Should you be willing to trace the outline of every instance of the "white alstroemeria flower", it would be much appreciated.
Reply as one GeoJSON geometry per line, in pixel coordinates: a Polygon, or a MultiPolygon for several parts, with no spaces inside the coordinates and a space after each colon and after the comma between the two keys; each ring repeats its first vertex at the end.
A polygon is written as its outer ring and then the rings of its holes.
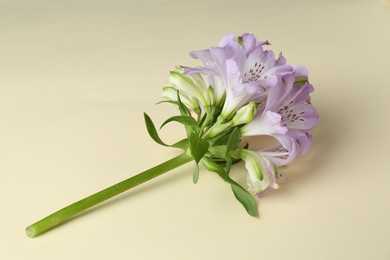
{"type": "Polygon", "coordinates": [[[247,182],[250,190],[257,193],[258,197],[264,194],[270,189],[268,188],[278,189],[279,186],[276,182],[276,174],[275,165],[265,156],[261,152],[257,152],[250,150],[245,149],[241,150],[239,155],[241,159],[245,161],[245,166],[248,172],[247,182]]]}
{"type": "MultiPolygon", "coordinates": [[[[190,109],[195,112],[199,112],[201,110],[199,105],[199,101],[195,98],[188,96],[181,91],[181,93],[179,90],[179,93],[180,99],[183,104],[190,109]]],[[[173,101],[177,102],[178,96],[177,89],[173,87],[169,86],[163,88],[162,93],[163,100],[173,101]]]]}
{"type": "Polygon", "coordinates": [[[201,106],[204,108],[210,107],[212,104],[212,100],[209,93],[208,88],[205,82],[200,74],[185,75],[180,71],[176,70],[170,72],[170,80],[168,85],[173,87],[177,89],[181,92],[189,97],[192,97],[198,99],[201,106]]]}

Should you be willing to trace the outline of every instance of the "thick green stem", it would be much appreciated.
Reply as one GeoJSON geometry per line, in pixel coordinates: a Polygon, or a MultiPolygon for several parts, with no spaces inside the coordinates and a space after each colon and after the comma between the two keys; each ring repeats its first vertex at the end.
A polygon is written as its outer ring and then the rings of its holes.
{"type": "Polygon", "coordinates": [[[185,153],[180,155],[152,168],[130,178],[116,184],[92,195],[70,205],[50,215],[31,225],[26,228],[26,234],[30,237],[35,237],[49,230],[62,223],[67,221],[73,217],[91,207],[96,205],[117,195],[169,171],[191,161],[192,157],[185,153]]]}

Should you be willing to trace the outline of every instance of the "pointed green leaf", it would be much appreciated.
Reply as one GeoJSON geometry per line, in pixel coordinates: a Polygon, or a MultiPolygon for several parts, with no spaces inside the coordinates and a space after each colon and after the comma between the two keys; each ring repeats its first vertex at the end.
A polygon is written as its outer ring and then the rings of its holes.
{"type": "Polygon", "coordinates": [[[161,140],[161,139],[158,134],[153,122],[149,116],[145,113],[144,112],[145,125],[146,123],[147,130],[152,139],[159,144],[165,146],[170,146],[166,144],[161,140]]]}
{"type": "Polygon", "coordinates": [[[238,184],[229,178],[231,180],[229,180],[233,192],[238,201],[243,205],[246,210],[251,216],[256,217],[258,216],[258,212],[257,205],[255,201],[248,191],[247,191],[242,187],[238,184]]]}
{"type": "Polygon", "coordinates": [[[213,161],[207,158],[203,158],[202,161],[207,169],[210,171],[216,172],[220,177],[230,184],[233,192],[236,198],[244,207],[248,213],[252,216],[257,217],[258,215],[258,211],[256,202],[249,192],[247,191],[233,180],[228,175],[224,169],[219,165],[213,161]]]}
{"type": "Polygon", "coordinates": [[[227,176],[229,176],[230,171],[232,164],[232,159],[230,156],[226,158],[225,173],[226,171],[227,176]]]}
{"type": "MultiPolygon", "coordinates": [[[[177,100],[179,109],[182,116],[191,116],[190,110],[183,104],[180,97],[179,90],[177,90],[177,100]]],[[[185,129],[186,131],[187,137],[189,137],[192,131],[192,130],[191,126],[189,126],[185,125],[185,129]]]]}
{"type": "Polygon", "coordinates": [[[202,160],[203,163],[207,170],[217,173],[222,179],[226,180],[227,175],[224,169],[219,165],[212,160],[206,157],[205,156],[202,160]]]}
{"type": "Polygon", "coordinates": [[[174,121],[177,122],[178,122],[184,125],[191,126],[197,126],[197,122],[196,121],[193,117],[189,116],[173,116],[168,119],[161,125],[160,129],[164,127],[167,124],[174,121]]]}
{"type": "Polygon", "coordinates": [[[196,134],[197,133],[191,132],[189,140],[191,153],[193,157],[197,164],[200,160],[201,160],[208,150],[209,148],[209,144],[207,140],[205,139],[203,139],[196,134]]]}
{"type": "Polygon", "coordinates": [[[157,101],[156,105],[164,103],[168,103],[178,105],[178,102],[177,101],[169,100],[163,100],[158,102],[157,101]]]}
{"type": "Polygon", "coordinates": [[[240,135],[237,127],[235,127],[229,137],[227,144],[225,155],[226,158],[230,151],[231,151],[235,148],[236,148],[240,141],[240,135]]]}
{"type": "Polygon", "coordinates": [[[193,181],[195,185],[198,181],[199,179],[199,167],[198,163],[195,163],[195,165],[193,175],[193,181]]]}
{"type": "Polygon", "coordinates": [[[200,125],[204,125],[202,124],[204,123],[206,119],[208,114],[206,113],[205,113],[200,120],[198,124],[198,125],[202,126],[200,125]]]}
{"type": "Polygon", "coordinates": [[[187,151],[189,143],[188,144],[188,139],[186,138],[179,141],[180,142],[175,143],[172,145],[170,146],[172,147],[181,149],[185,151],[187,151]]]}
{"type": "Polygon", "coordinates": [[[190,116],[190,114],[189,110],[182,102],[180,96],[179,91],[177,91],[177,101],[181,115],[185,115],[190,116]]]}

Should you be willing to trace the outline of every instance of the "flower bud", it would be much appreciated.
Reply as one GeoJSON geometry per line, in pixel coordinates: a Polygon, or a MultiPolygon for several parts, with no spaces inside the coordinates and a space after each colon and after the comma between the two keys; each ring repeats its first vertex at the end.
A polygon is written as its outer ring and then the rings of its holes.
{"type": "Polygon", "coordinates": [[[250,103],[244,106],[238,110],[236,114],[233,118],[233,120],[232,118],[233,126],[235,126],[243,124],[247,124],[252,121],[255,115],[256,111],[256,105],[254,102],[250,102],[250,103]]]}
{"type": "Polygon", "coordinates": [[[209,132],[208,135],[210,137],[214,137],[221,133],[230,127],[231,127],[231,122],[227,122],[229,123],[221,124],[216,124],[212,126],[214,127],[211,127],[209,132]]]}
{"type": "MultiPolygon", "coordinates": [[[[181,101],[185,106],[189,108],[196,113],[200,113],[200,109],[198,101],[194,98],[189,97],[186,95],[182,93],[179,93],[181,101]]],[[[177,98],[177,92],[178,90],[176,88],[169,86],[163,88],[162,93],[163,100],[174,101],[178,101],[177,98]]]]}

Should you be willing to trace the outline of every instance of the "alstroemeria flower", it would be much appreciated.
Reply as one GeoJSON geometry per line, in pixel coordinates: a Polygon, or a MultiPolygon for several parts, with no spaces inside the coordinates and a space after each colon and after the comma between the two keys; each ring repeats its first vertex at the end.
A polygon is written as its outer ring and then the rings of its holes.
{"type": "Polygon", "coordinates": [[[315,108],[309,102],[309,94],[313,91],[313,87],[308,82],[300,83],[296,83],[296,79],[307,76],[304,72],[305,70],[303,66],[297,66],[296,72],[291,74],[272,76],[277,78],[275,85],[268,89],[267,101],[264,110],[257,115],[253,121],[241,128],[241,132],[242,136],[268,135],[275,137],[280,143],[289,153],[289,159],[284,162],[287,163],[299,156],[303,154],[309,149],[311,142],[311,138],[308,133],[318,124],[318,115],[315,108]]]}
{"type": "Polygon", "coordinates": [[[261,151],[263,155],[267,157],[275,166],[279,167],[288,164],[298,157],[306,153],[311,147],[312,141],[312,137],[310,133],[304,133],[299,136],[292,137],[285,134],[284,138],[281,134],[278,138],[279,144],[273,147],[265,149],[261,151]]]}
{"type": "Polygon", "coordinates": [[[249,189],[254,192],[259,196],[264,195],[270,188],[277,189],[279,186],[276,181],[277,175],[277,171],[275,166],[268,157],[264,155],[261,151],[256,152],[254,151],[244,149],[240,151],[240,158],[245,161],[245,166],[248,171],[247,182],[249,189]]]}
{"type": "Polygon", "coordinates": [[[226,97],[222,111],[221,116],[229,120],[239,108],[251,101],[255,101],[258,103],[265,100],[265,90],[263,86],[267,84],[265,81],[273,75],[283,74],[292,72],[292,67],[285,64],[285,60],[281,53],[277,59],[272,51],[263,49],[262,45],[269,44],[267,41],[259,42],[252,34],[245,34],[241,36],[237,36],[230,34],[221,39],[219,46],[204,50],[191,52],[191,56],[202,61],[205,67],[187,68],[183,69],[186,74],[200,73],[204,75],[207,83],[215,88],[216,101],[218,103],[226,97]]]}
{"type": "Polygon", "coordinates": [[[179,68],[176,70],[170,72],[170,76],[168,85],[163,90],[163,96],[164,100],[177,101],[177,91],[179,91],[179,95],[183,103],[189,108],[193,111],[198,114],[210,108],[214,103],[213,99],[213,95],[210,93],[209,88],[206,84],[201,74],[197,73],[192,74],[188,75],[183,74],[183,70],[179,68]]]}
{"type": "Polygon", "coordinates": [[[285,143],[286,148],[280,144],[270,148],[257,151],[247,150],[245,149],[241,150],[239,155],[241,159],[245,161],[245,166],[248,171],[247,182],[249,189],[254,192],[260,197],[268,193],[269,189],[278,189],[279,187],[277,181],[283,179],[283,178],[277,167],[279,167],[287,164],[310,149],[312,138],[310,134],[308,134],[296,139],[292,138],[286,138],[289,142],[285,143]]]}

